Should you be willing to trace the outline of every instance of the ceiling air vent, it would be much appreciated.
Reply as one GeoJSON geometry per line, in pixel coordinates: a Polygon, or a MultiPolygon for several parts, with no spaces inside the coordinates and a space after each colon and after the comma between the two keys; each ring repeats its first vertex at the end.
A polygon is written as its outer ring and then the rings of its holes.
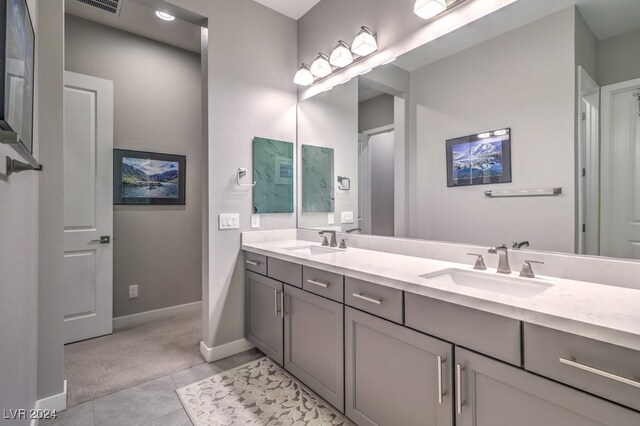
{"type": "Polygon", "coordinates": [[[125,0],[75,0],[82,3],[102,10],[119,16],[123,1],[125,0]]]}

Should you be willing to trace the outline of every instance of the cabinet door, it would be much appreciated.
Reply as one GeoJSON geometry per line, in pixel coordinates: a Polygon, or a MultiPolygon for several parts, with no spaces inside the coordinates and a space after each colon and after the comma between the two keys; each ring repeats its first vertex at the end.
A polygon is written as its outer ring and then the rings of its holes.
{"type": "Polygon", "coordinates": [[[339,410],[344,412],[344,364],[343,360],[344,348],[343,329],[344,321],[342,304],[324,298],[296,288],[285,285],[285,368],[319,395],[339,410]]]}
{"type": "Polygon", "coordinates": [[[489,358],[456,347],[456,425],[461,426],[480,426],[484,425],[499,426],[614,426],[640,425],[640,414],[601,399],[489,358]]]}
{"type": "Polygon", "coordinates": [[[369,425],[396,425],[449,426],[453,425],[452,345],[371,315],[345,307],[345,395],[346,415],[360,426],[369,425]]]}
{"type": "Polygon", "coordinates": [[[246,270],[245,306],[246,312],[246,335],[248,340],[269,357],[279,364],[283,366],[283,313],[282,309],[283,297],[282,283],[246,270]]]}

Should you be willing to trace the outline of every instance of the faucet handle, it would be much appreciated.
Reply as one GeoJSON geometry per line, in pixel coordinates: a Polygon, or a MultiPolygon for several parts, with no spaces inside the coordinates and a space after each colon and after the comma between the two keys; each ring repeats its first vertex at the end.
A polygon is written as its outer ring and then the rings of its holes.
{"type": "Polygon", "coordinates": [[[348,239],[346,238],[342,238],[339,246],[340,249],[345,249],[347,248],[346,241],[348,241],[348,239]]]}
{"type": "Polygon", "coordinates": [[[326,236],[323,236],[322,245],[323,246],[329,246],[329,244],[328,240],[326,236]]]}
{"type": "Polygon", "coordinates": [[[487,269],[487,268],[484,262],[483,255],[484,254],[472,253],[466,253],[470,256],[476,256],[477,258],[473,269],[483,271],[487,269]]]}
{"type": "Polygon", "coordinates": [[[535,274],[534,272],[531,264],[543,264],[545,263],[541,261],[529,260],[525,260],[523,263],[522,268],[520,272],[520,277],[531,278],[535,278],[535,274]]]}

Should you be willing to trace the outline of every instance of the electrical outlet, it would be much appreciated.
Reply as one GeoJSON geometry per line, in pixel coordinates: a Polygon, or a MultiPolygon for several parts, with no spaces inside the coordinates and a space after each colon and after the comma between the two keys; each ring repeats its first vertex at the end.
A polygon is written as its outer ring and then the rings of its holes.
{"type": "Polygon", "coordinates": [[[258,214],[252,214],[251,219],[251,227],[252,229],[256,229],[260,228],[260,215],[258,214]]]}
{"type": "Polygon", "coordinates": [[[224,230],[239,229],[239,214],[219,214],[219,230],[224,230]]]}
{"type": "Polygon", "coordinates": [[[328,224],[331,225],[335,223],[335,218],[334,213],[328,213],[328,224]]]}
{"type": "Polygon", "coordinates": [[[137,298],[138,296],[138,285],[130,285],[129,288],[129,299],[137,298]]]}
{"type": "Polygon", "coordinates": [[[354,222],[354,213],[351,211],[343,211],[345,212],[341,212],[341,223],[344,224],[353,224],[354,222]]]}

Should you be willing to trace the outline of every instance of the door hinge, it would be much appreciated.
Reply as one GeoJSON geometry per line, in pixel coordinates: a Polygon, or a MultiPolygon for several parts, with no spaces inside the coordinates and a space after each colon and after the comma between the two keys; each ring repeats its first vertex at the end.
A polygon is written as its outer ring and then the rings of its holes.
{"type": "Polygon", "coordinates": [[[586,177],[586,168],[583,168],[582,171],[582,177],[586,177]]]}
{"type": "Polygon", "coordinates": [[[586,224],[583,224],[582,227],[582,232],[585,233],[586,233],[586,224]]]}
{"type": "Polygon", "coordinates": [[[582,112],[582,121],[586,121],[586,113],[584,112],[582,112]]]}

